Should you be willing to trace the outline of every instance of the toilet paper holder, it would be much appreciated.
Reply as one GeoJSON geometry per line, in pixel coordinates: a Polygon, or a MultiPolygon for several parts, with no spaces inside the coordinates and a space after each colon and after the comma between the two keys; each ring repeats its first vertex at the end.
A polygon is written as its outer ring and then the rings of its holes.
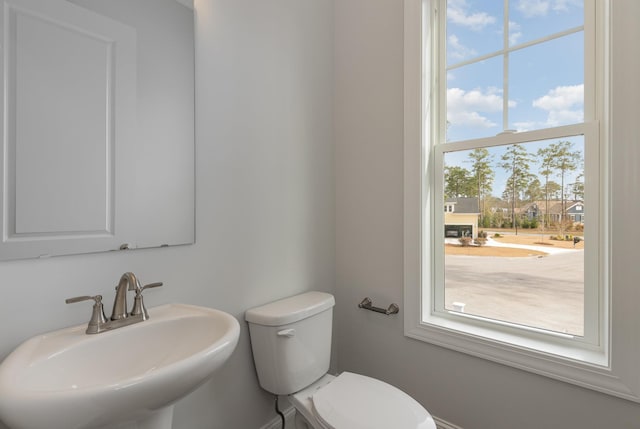
{"type": "Polygon", "coordinates": [[[373,306],[370,297],[365,297],[358,305],[358,307],[368,310],[380,313],[387,315],[395,314],[399,313],[399,306],[394,303],[390,304],[387,309],[382,308],[373,306]]]}

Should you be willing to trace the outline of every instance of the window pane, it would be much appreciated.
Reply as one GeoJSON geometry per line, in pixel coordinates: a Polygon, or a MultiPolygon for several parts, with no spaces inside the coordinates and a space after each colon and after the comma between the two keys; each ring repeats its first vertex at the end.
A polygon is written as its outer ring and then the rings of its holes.
{"type": "Polygon", "coordinates": [[[579,336],[584,336],[584,183],[584,136],[444,153],[444,190],[446,211],[444,215],[445,309],[491,319],[579,336]]]}
{"type": "Polygon", "coordinates": [[[509,109],[509,128],[522,131],[539,129],[583,122],[584,118],[584,36],[583,31],[519,50],[510,54],[509,67],[509,97],[513,101],[509,109]]]}
{"type": "Polygon", "coordinates": [[[447,141],[455,141],[496,135],[503,130],[503,56],[496,57],[450,70],[447,74],[447,141]]]}
{"type": "Polygon", "coordinates": [[[447,0],[447,64],[451,65],[493,52],[501,50],[503,46],[503,0],[447,0]]]}
{"type": "Polygon", "coordinates": [[[520,0],[514,0],[510,2],[509,17],[509,44],[512,46],[527,42],[580,26],[584,25],[584,0],[542,1],[520,0]]]}

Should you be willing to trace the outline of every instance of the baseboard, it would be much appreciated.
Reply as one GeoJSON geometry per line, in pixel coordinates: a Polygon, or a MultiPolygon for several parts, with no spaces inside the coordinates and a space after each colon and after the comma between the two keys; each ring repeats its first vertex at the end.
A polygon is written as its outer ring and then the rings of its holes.
{"type": "Polygon", "coordinates": [[[437,429],[462,429],[462,428],[437,417],[433,416],[434,420],[436,423],[437,429]]]}
{"type": "MultiPolygon", "coordinates": [[[[294,429],[295,419],[295,408],[291,406],[286,409],[282,412],[285,416],[285,421],[286,429],[294,429]]],[[[437,429],[462,429],[462,428],[437,417],[433,416],[434,420],[436,423],[437,429]]],[[[259,429],[282,429],[281,417],[278,415],[271,420],[266,424],[259,429]]]]}
{"type": "MultiPolygon", "coordinates": [[[[291,406],[282,411],[285,417],[285,423],[286,429],[294,429],[295,419],[295,407],[291,406]]],[[[282,421],[280,416],[277,415],[272,419],[266,424],[259,429],[282,429],[282,421]]]]}

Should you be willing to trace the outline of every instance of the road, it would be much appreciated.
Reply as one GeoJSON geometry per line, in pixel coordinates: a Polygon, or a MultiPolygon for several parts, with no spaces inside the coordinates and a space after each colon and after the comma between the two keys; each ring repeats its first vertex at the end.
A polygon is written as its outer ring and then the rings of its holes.
{"type": "Polygon", "coordinates": [[[584,302],[584,251],[569,251],[541,257],[510,258],[502,257],[446,256],[445,283],[445,306],[451,310],[453,302],[465,303],[465,313],[502,320],[575,335],[583,336],[584,302]]]}

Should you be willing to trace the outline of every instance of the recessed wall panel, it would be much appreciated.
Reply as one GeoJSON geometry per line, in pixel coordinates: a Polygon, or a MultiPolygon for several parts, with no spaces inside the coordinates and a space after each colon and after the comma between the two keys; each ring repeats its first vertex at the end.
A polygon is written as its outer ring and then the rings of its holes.
{"type": "Polygon", "coordinates": [[[14,161],[9,164],[15,169],[15,234],[36,234],[98,232],[106,232],[110,221],[111,212],[109,206],[112,135],[111,113],[112,58],[112,43],[95,37],[77,28],[19,11],[13,11],[10,22],[14,25],[9,68],[10,83],[15,89],[14,97],[9,98],[15,113],[15,139],[9,143],[13,146],[14,161]]]}
{"type": "Polygon", "coordinates": [[[132,204],[135,200],[135,143],[138,139],[136,114],[137,92],[136,54],[137,36],[134,28],[63,0],[0,0],[0,70],[4,84],[0,86],[0,134],[2,146],[0,153],[0,207],[1,221],[0,260],[103,251],[135,246],[132,204]]]}

